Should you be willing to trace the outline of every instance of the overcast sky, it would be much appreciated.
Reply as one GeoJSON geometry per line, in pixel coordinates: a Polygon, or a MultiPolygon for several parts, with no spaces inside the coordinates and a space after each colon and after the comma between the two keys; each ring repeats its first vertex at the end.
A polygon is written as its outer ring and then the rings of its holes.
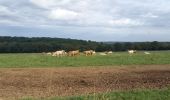
{"type": "Polygon", "coordinates": [[[41,37],[52,37],[69,38],[89,40],[100,41],[170,41],[170,0],[0,0],[0,36],[18,36],[41,37]]]}

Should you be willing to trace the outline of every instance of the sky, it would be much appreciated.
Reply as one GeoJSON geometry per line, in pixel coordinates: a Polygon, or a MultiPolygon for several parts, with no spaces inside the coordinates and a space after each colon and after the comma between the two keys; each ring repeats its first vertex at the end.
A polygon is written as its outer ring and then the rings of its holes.
{"type": "Polygon", "coordinates": [[[0,0],[0,36],[13,36],[36,37],[49,37],[68,38],[88,40],[99,41],[160,41],[170,41],[170,0],[0,0]]]}

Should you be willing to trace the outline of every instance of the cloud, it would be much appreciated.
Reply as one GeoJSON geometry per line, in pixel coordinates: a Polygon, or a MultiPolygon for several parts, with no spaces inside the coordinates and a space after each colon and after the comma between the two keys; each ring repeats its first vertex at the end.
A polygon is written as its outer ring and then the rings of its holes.
{"type": "MultiPolygon", "coordinates": [[[[135,33],[135,36],[145,34],[145,37],[148,32],[153,32],[152,36],[155,37],[154,34],[159,33],[169,34],[170,28],[169,30],[170,24],[170,1],[168,0],[152,0],[0,0],[0,30],[6,31],[6,33],[11,32],[10,30],[11,26],[16,26],[18,30],[14,30],[16,31],[11,33],[15,34],[24,32],[42,32],[38,34],[43,34],[44,31],[40,31],[43,27],[46,31],[46,34],[54,34],[52,36],[68,36],[72,37],[81,38],[82,34],[87,38],[91,36],[97,40],[108,39],[126,39],[126,37],[129,36],[127,39],[130,39],[135,33]],[[25,31],[19,32],[22,28],[25,31]],[[2,26],[10,27],[8,28],[3,28],[2,26]],[[121,38],[116,38],[115,36],[119,37],[121,38]],[[56,33],[61,33],[60,35],[56,33]],[[107,34],[109,36],[104,36],[107,34]],[[32,27],[32,31],[30,31],[32,27]]],[[[165,37],[167,36],[162,36],[162,41],[165,37]]]]}
{"type": "Polygon", "coordinates": [[[59,20],[73,20],[77,19],[77,18],[79,14],[76,12],[64,9],[55,9],[57,10],[52,10],[49,15],[48,17],[52,19],[59,20]]]}
{"type": "Polygon", "coordinates": [[[151,18],[156,18],[160,17],[151,13],[146,13],[148,14],[141,15],[142,17],[151,18]]]}
{"type": "Polygon", "coordinates": [[[2,14],[6,13],[4,14],[9,13],[10,13],[10,12],[7,7],[0,5],[0,13],[2,14]]]}
{"type": "Polygon", "coordinates": [[[68,4],[70,7],[70,3],[71,3],[75,1],[79,1],[77,0],[30,0],[31,4],[32,2],[33,4],[45,9],[53,9],[57,7],[58,6],[66,6],[68,4]]]}
{"type": "Polygon", "coordinates": [[[12,16],[14,13],[6,6],[0,5],[0,16],[12,16]]]}
{"type": "MultiPolygon", "coordinates": [[[[36,6],[43,10],[41,12],[41,16],[38,15],[38,17],[44,20],[45,24],[53,26],[58,25],[64,25],[69,26],[67,25],[88,26],[93,26],[114,27],[123,27],[142,26],[140,25],[146,26],[156,24],[156,22],[151,21],[155,18],[159,18],[158,17],[159,14],[152,14],[154,13],[158,13],[157,9],[162,10],[164,10],[158,6],[156,5],[161,2],[157,0],[153,3],[151,3],[151,0],[145,0],[145,2],[138,1],[132,0],[123,1],[121,0],[108,0],[104,1],[100,0],[83,0],[85,1],[77,0],[30,0],[30,4],[31,3],[35,6],[36,6]],[[127,6],[130,5],[132,6],[127,6]]],[[[161,3],[161,6],[165,6],[165,3],[161,3]]]]}
{"type": "Polygon", "coordinates": [[[55,5],[55,0],[30,0],[30,2],[37,6],[41,7],[42,8],[49,8],[51,6],[55,5]]]}
{"type": "Polygon", "coordinates": [[[124,26],[135,26],[142,25],[142,22],[137,21],[127,18],[122,19],[112,20],[109,22],[113,25],[124,26]]]}

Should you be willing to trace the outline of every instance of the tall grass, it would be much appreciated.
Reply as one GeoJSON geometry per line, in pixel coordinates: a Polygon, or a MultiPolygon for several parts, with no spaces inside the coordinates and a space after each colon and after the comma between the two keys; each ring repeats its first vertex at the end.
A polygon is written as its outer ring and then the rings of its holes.
{"type": "Polygon", "coordinates": [[[85,56],[83,55],[75,57],[54,57],[46,55],[40,54],[23,53],[9,54],[0,54],[0,68],[14,68],[18,67],[22,68],[27,67],[72,67],[91,66],[103,66],[122,65],[139,65],[158,64],[170,64],[170,51],[163,51],[161,52],[151,52],[151,54],[150,55],[146,55],[142,52],[138,52],[137,54],[130,55],[126,52],[116,52],[110,55],[102,56],[98,54],[94,56],[85,56]]]}

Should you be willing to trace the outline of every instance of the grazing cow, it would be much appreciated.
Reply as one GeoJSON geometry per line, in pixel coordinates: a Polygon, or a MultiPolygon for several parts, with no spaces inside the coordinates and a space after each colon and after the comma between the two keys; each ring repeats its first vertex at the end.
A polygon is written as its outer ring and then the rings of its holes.
{"type": "Polygon", "coordinates": [[[96,53],[96,52],[92,50],[87,50],[89,51],[84,51],[84,53],[86,56],[90,56],[96,53]]]}
{"type": "Polygon", "coordinates": [[[132,54],[136,53],[136,50],[128,50],[129,55],[130,54],[132,54]]]}
{"type": "Polygon", "coordinates": [[[52,54],[52,56],[59,56],[57,57],[62,56],[66,55],[66,54],[65,50],[59,50],[61,51],[57,51],[52,54]]]}
{"type": "Polygon", "coordinates": [[[144,54],[149,55],[152,53],[146,52],[144,52],[144,54]]]}
{"type": "Polygon", "coordinates": [[[51,52],[49,52],[45,54],[49,55],[53,55],[52,54],[51,52]]]}
{"type": "Polygon", "coordinates": [[[97,53],[94,51],[91,53],[94,55],[97,53]]]}
{"type": "Polygon", "coordinates": [[[104,56],[108,54],[104,53],[99,53],[99,55],[100,55],[104,56]]]}
{"type": "Polygon", "coordinates": [[[113,52],[112,51],[108,51],[108,52],[105,53],[107,54],[112,54],[113,52]]]}
{"type": "Polygon", "coordinates": [[[70,51],[68,52],[68,56],[75,56],[79,55],[79,50],[74,50],[76,51],[70,51]]]}

